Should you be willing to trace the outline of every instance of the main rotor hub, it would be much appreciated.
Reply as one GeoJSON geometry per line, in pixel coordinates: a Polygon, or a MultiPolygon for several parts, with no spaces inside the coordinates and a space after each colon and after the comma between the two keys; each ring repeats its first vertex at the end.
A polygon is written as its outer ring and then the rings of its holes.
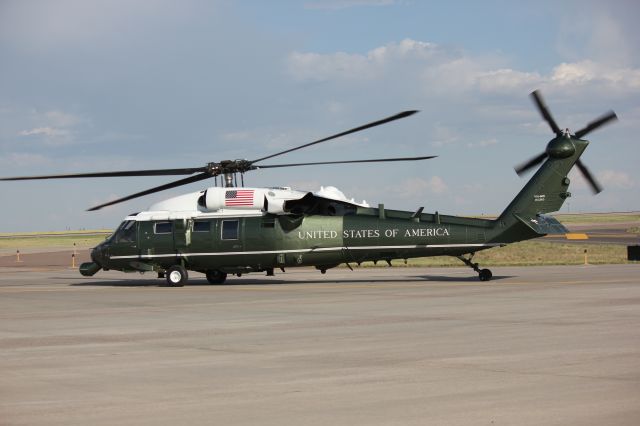
{"type": "Polygon", "coordinates": [[[546,148],[546,152],[549,157],[554,158],[566,158],[570,157],[575,154],[576,150],[575,146],[569,134],[566,133],[553,139],[549,142],[546,148]]]}

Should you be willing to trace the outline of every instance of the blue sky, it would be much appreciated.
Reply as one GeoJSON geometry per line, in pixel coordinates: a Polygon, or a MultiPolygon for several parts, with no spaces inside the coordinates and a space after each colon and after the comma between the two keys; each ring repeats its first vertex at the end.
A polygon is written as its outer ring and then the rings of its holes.
{"type": "MultiPolygon", "coordinates": [[[[408,164],[309,167],[255,171],[245,176],[247,186],[290,186],[311,191],[332,184],[351,197],[392,208],[437,210],[455,214],[496,214],[504,208],[525,182],[514,173],[512,166],[542,151],[552,135],[527,96],[534,89],[541,89],[560,126],[576,130],[609,109],[617,111],[621,121],[588,135],[592,143],[583,158],[606,189],[593,197],[580,176],[571,174],[573,196],[562,211],[640,210],[637,165],[640,149],[635,137],[640,131],[640,35],[635,23],[640,11],[635,1],[577,2],[437,2],[398,0],[221,1],[2,1],[0,5],[0,173],[4,176],[154,168],[199,167],[210,161],[241,158],[254,159],[408,109],[420,109],[421,113],[397,122],[271,160],[270,164],[399,156],[438,155],[437,159],[408,164]]],[[[0,232],[114,227],[127,213],[143,210],[158,200],[207,187],[207,181],[150,196],[95,212],[85,212],[88,207],[170,181],[174,178],[151,177],[0,183],[3,205],[0,232]]]]}

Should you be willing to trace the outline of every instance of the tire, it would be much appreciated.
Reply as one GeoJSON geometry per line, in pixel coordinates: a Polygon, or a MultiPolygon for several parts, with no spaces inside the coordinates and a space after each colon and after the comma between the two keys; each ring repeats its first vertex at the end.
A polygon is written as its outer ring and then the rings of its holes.
{"type": "Polygon", "coordinates": [[[492,272],[488,269],[482,269],[479,274],[479,277],[480,281],[490,281],[492,277],[492,272]]]}
{"type": "Polygon", "coordinates": [[[227,275],[228,274],[219,270],[207,270],[206,273],[206,277],[209,283],[212,284],[222,284],[226,281],[227,275]]]}
{"type": "Polygon", "coordinates": [[[169,286],[176,287],[181,287],[185,285],[188,279],[188,274],[186,269],[180,265],[172,265],[166,272],[166,279],[169,286]]]}

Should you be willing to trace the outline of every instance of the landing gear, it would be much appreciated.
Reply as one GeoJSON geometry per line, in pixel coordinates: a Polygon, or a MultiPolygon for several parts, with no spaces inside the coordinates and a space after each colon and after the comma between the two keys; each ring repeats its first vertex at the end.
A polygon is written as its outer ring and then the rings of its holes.
{"type": "Polygon", "coordinates": [[[317,265],[314,267],[322,273],[320,274],[326,274],[326,271],[331,268],[338,266],[337,264],[335,265],[317,265]]]}
{"type": "Polygon", "coordinates": [[[480,281],[490,281],[492,277],[492,272],[488,269],[480,269],[478,263],[473,263],[472,260],[474,254],[473,253],[469,255],[469,258],[465,258],[464,256],[455,256],[479,274],[480,281]]]}
{"type": "Polygon", "coordinates": [[[492,276],[492,272],[488,269],[482,269],[479,273],[479,277],[480,281],[487,281],[491,280],[492,276]]]}
{"type": "Polygon", "coordinates": [[[166,272],[166,279],[169,286],[180,287],[184,286],[188,279],[188,275],[187,271],[183,266],[179,265],[172,265],[166,272]]]}
{"type": "Polygon", "coordinates": [[[227,277],[227,273],[223,272],[219,270],[207,270],[206,273],[206,277],[209,283],[212,284],[223,284],[225,281],[227,277]]]}

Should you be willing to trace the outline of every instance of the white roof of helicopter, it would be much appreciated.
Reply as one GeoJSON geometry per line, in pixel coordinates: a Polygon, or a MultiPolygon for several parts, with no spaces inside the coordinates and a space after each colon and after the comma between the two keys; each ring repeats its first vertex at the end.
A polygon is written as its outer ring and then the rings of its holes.
{"type": "MultiPolygon", "coordinates": [[[[282,207],[285,201],[298,200],[310,193],[309,191],[294,190],[288,187],[258,188],[234,187],[210,187],[205,190],[181,195],[164,200],[154,204],[147,210],[127,217],[126,220],[135,220],[139,221],[184,219],[198,217],[260,216],[266,214],[265,205],[269,206],[268,213],[283,214],[282,207]]],[[[339,201],[361,207],[369,207],[365,200],[358,204],[354,199],[347,199],[343,192],[333,186],[321,187],[319,191],[311,192],[315,196],[327,199],[339,201]]]]}

